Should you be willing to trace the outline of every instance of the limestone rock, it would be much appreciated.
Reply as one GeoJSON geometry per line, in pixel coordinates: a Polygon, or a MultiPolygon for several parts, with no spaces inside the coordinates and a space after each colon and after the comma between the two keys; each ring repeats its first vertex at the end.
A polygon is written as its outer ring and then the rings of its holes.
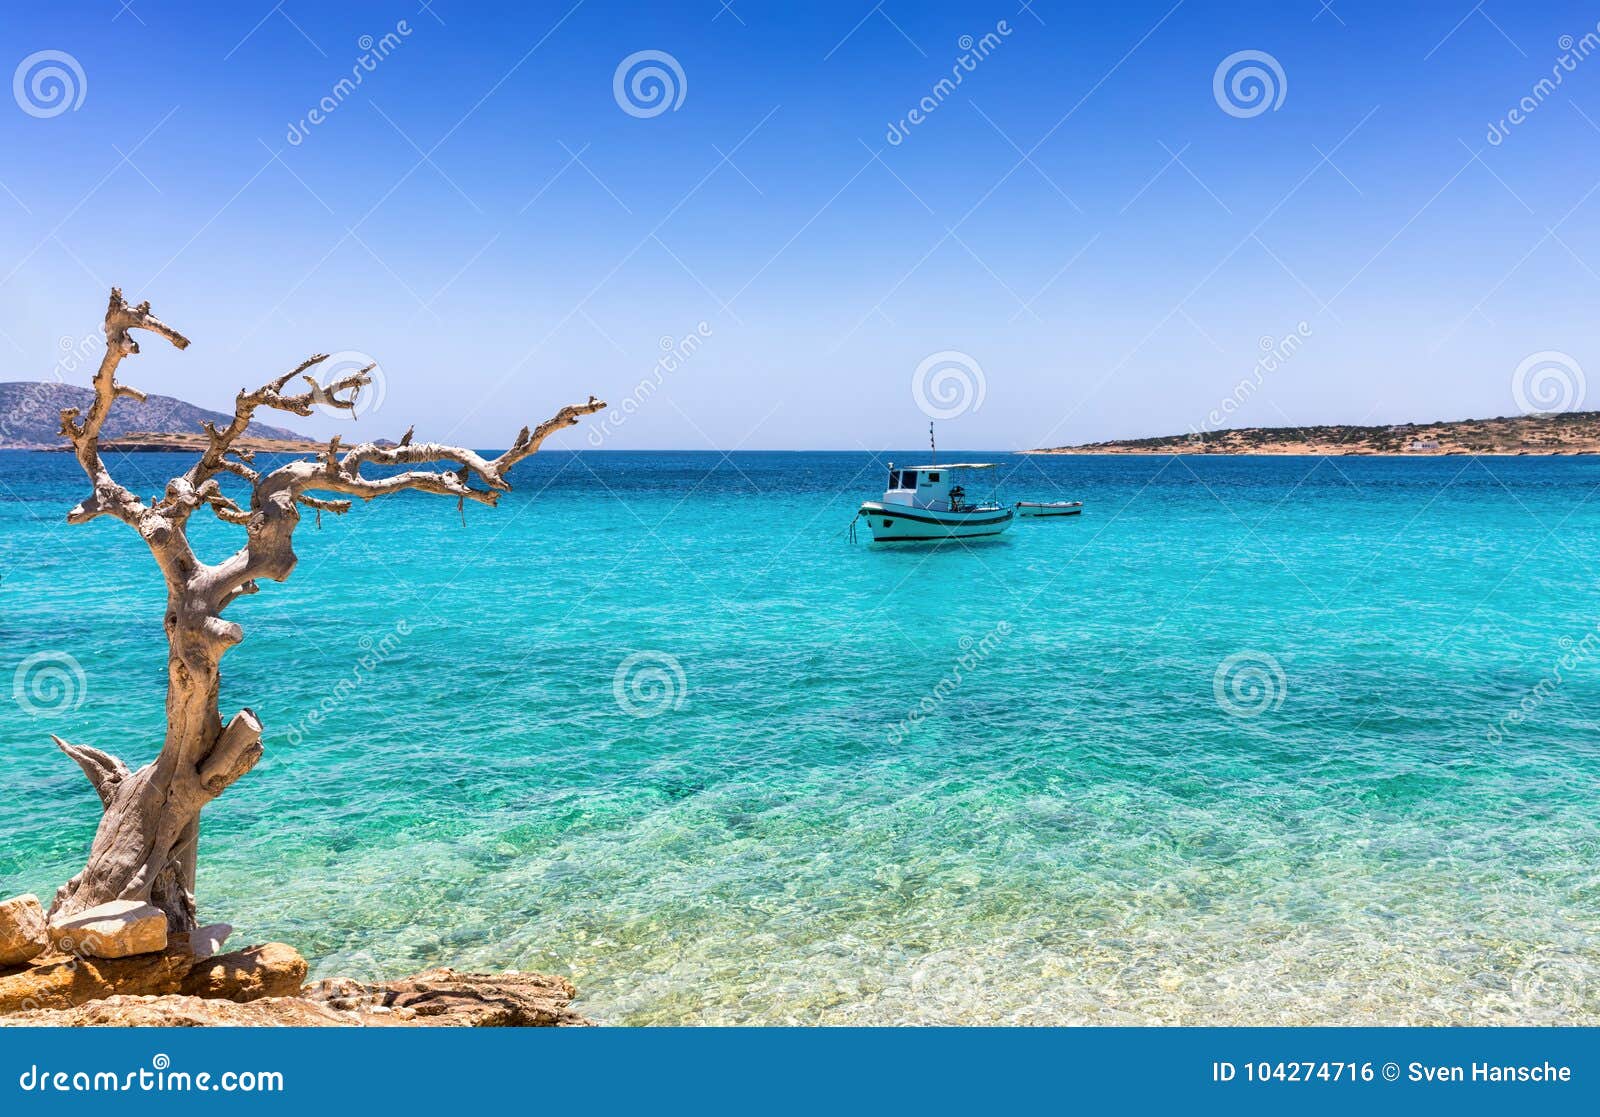
{"type": "Polygon", "coordinates": [[[522,973],[474,974],[441,969],[390,983],[365,984],[345,979],[322,981],[300,991],[307,967],[300,955],[284,944],[269,944],[197,961],[186,938],[177,935],[167,951],[112,960],[49,954],[21,967],[0,968],[0,1026],[402,1026],[569,1026],[590,1024],[569,1007],[576,992],[565,978],[522,973]]]}
{"type": "Polygon", "coordinates": [[[245,1003],[265,998],[292,997],[299,993],[308,971],[307,962],[292,947],[279,943],[270,943],[196,962],[182,983],[180,991],[183,995],[245,1003]]]}
{"type": "Polygon", "coordinates": [[[321,1027],[402,1023],[379,1018],[367,1020],[356,1014],[341,1013],[326,1006],[295,998],[266,999],[245,1004],[187,996],[141,996],[117,995],[69,1009],[48,1009],[0,1016],[0,1026],[121,1027],[306,1026],[321,1027]]]}
{"type": "Polygon", "coordinates": [[[25,894],[0,902],[0,966],[9,966],[28,961],[42,953],[49,945],[44,911],[37,897],[31,894],[25,894]]]}
{"type": "Polygon", "coordinates": [[[159,954],[144,954],[122,959],[101,959],[49,953],[20,968],[0,969],[0,1014],[40,1009],[68,1009],[117,994],[156,995],[177,993],[195,959],[186,952],[173,951],[159,954]]]}
{"type": "Polygon", "coordinates": [[[302,995],[305,999],[346,1011],[385,1010],[414,1017],[417,1024],[490,1027],[581,1025],[589,1023],[569,1008],[576,991],[565,978],[526,973],[478,974],[439,969],[399,981],[370,985],[339,978],[309,985],[302,995]]]}
{"type": "Polygon", "coordinates": [[[164,951],[167,945],[167,917],[161,910],[147,903],[130,900],[119,900],[102,904],[51,924],[49,930],[51,944],[63,953],[93,958],[114,959],[164,951]]]}

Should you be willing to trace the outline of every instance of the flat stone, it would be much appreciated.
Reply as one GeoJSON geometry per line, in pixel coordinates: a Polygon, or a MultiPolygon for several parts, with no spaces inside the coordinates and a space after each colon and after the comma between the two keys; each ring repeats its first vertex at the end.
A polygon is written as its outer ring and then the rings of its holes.
{"type": "Polygon", "coordinates": [[[49,930],[51,944],[62,953],[85,957],[113,959],[164,951],[167,945],[168,927],[165,914],[150,904],[130,899],[105,903],[51,923],[49,930]]]}
{"type": "Polygon", "coordinates": [[[0,902],[0,966],[9,966],[28,961],[45,951],[49,944],[45,914],[37,896],[25,894],[0,902]]]}
{"type": "Polygon", "coordinates": [[[184,995],[246,1003],[269,997],[292,997],[299,993],[307,975],[308,967],[303,957],[290,946],[280,943],[269,943],[199,961],[191,967],[183,982],[180,990],[184,995]]]}

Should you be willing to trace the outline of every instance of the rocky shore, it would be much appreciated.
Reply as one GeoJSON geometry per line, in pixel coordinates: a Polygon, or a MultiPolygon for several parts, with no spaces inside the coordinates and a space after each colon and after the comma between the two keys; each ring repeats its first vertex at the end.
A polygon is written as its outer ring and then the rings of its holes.
{"type": "Polygon", "coordinates": [[[576,991],[565,978],[523,973],[485,974],[436,969],[399,981],[370,984],[341,978],[306,984],[308,964],[292,946],[272,942],[223,953],[231,928],[222,923],[168,936],[165,917],[147,905],[128,902],[105,905],[71,920],[51,925],[35,896],[20,896],[0,903],[0,1026],[475,1026],[502,1027],[587,1025],[570,1007],[576,991]]]}

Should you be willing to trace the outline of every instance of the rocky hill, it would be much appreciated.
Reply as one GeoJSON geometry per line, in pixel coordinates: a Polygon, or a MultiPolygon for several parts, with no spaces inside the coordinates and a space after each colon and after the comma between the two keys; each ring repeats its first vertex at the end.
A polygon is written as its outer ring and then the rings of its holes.
{"type": "Polygon", "coordinates": [[[1487,455],[1548,455],[1600,453],[1600,412],[1587,411],[1415,424],[1375,426],[1334,425],[1272,428],[1241,428],[1033,450],[1025,453],[1061,454],[1406,455],[1474,454],[1487,455]]]}
{"type": "MultiPolygon", "coordinates": [[[[88,387],[58,383],[25,381],[21,382],[0,382],[0,449],[56,449],[66,444],[59,434],[61,410],[70,406],[87,410],[94,395],[88,387]]],[[[142,404],[129,399],[118,400],[108,416],[101,435],[109,440],[137,433],[200,435],[202,420],[225,425],[232,415],[204,409],[169,396],[150,395],[142,404]]],[[[302,436],[283,428],[252,422],[246,434],[259,439],[301,440],[302,436]]]]}

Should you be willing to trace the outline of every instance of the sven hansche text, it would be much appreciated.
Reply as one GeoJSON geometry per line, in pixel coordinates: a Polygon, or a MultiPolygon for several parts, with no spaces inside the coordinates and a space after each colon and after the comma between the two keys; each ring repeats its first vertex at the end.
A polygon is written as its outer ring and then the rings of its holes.
{"type": "Polygon", "coordinates": [[[1451,1083],[1464,1082],[1487,1083],[1568,1083],[1572,1080],[1571,1068],[1564,1065],[1559,1066],[1546,1062],[1538,1064],[1514,1064],[1508,1065],[1476,1062],[1464,1065],[1431,1065],[1412,1061],[1406,1070],[1409,1081],[1420,1083],[1451,1083]]]}

